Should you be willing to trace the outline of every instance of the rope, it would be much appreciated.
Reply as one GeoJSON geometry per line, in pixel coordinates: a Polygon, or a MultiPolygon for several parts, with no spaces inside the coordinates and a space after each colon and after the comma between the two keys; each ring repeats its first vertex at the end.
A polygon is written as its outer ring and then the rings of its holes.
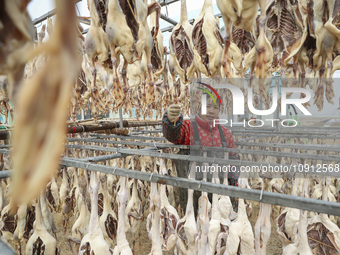
{"type": "Polygon", "coordinates": [[[130,3],[130,0],[127,0],[127,2],[131,11],[134,18],[137,23],[138,23],[137,19],[136,19],[134,11],[130,3]]]}
{"type": "Polygon", "coordinates": [[[306,237],[309,239],[318,243],[326,246],[335,250],[338,250],[336,248],[322,242],[317,240],[310,237],[306,237]]]}

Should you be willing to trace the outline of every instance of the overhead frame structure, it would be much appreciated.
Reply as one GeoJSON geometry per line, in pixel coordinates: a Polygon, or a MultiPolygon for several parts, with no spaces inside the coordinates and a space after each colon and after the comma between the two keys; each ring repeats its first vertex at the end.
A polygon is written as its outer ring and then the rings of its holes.
{"type": "Polygon", "coordinates": [[[8,245],[2,240],[0,238],[0,250],[2,255],[17,255],[17,254],[13,249],[13,248],[8,245]]]}
{"type": "MultiPolygon", "coordinates": [[[[171,24],[172,25],[162,28],[161,29],[162,32],[171,32],[173,28],[177,25],[178,22],[163,14],[161,14],[161,18],[171,24]]],[[[52,10],[37,18],[33,20],[33,24],[35,25],[55,15],[55,9],[52,10]]],[[[181,0],[160,0],[158,1],[161,6],[161,7],[168,6],[181,0]]],[[[90,25],[90,20],[83,17],[78,17],[80,22],[87,25],[90,25]]],[[[85,29],[82,33],[82,34],[86,34],[88,31],[88,29],[85,29]]],[[[218,14],[214,16],[220,18],[223,16],[220,14],[218,14]]],[[[194,19],[192,19],[188,21],[192,24],[194,23],[194,19]]],[[[81,0],[77,0],[79,1],[81,0]]]]}
{"type": "MultiPolygon", "coordinates": [[[[271,151],[243,149],[223,148],[218,147],[216,148],[205,147],[201,147],[197,149],[209,151],[224,152],[228,152],[246,154],[263,155],[267,156],[280,157],[287,157],[307,159],[311,159],[329,161],[340,161],[339,156],[325,155],[319,155],[303,153],[288,153],[271,151]]],[[[90,138],[75,138],[70,141],[79,141],[95,143],[110,144],[114,144],[142,146],[154,146],[160,149],[171,148],[188,149],[189,146],[183,145],[179,145],[163,143],[138,142],[128,141],[118,141],[106,140],[90,138]]],[[[340,148],[336,151],[340,152],[340,148]]],[[[191,146],[192,148],[196,146],[191,146]]]]}
{"type": "MultiPolygon", "coordinates": [[[[235,187],[183,178],[162,175],[155,173],[148,173],[135,170],[100,165],[92,162],[108,161],[114,159],[135,155],[140,156],[145,156],[169,159],[177,159],[189,161],[235,165],[264,166],[266,162],[257,162],[207,157],[206,158],[188,155],[181,155],[163,152],[162,150],[172,148],[189,148],[185,145],[176,145],[165,142],[165,137],[159,137],[140,135],[130,135],[126,136],[116,135],[108,135],[94,134],[94,137],[82,138],[69,138],[69,144],[65,145],[69,149],[76,149],[105,152],[107,154],[94,157],[82,158],[75,158],[63,157],[60,164],[66,166],[71,166],[99,172],[132,178],[150,182],[154,182],[201,191],[242,198],[255,201],[294,208],[340,216],[340,203],[334,203],[327,201],[306,198],[284,194],[235,187]],[[146,147],[142,149],[129,149],[125,147],[117,147],[119,145],[129,145],[146,147]],[[104,145],[102,146],[86,145],[96,143],[104,145]],[[104,144],[114,144],[116,147],[109,147],[104,144]],[[81,142],[82,145],[73,144],[73,142],[81,142]],[[137,141],[139,140],[151,140],[151,142],[137,141]],[[107,140],[112,138],[120,141],[107,140]]],[[[309,154],[305,153],[297,155],[293,153],[279,153],[274,151],[222,148],[209,148],[209,150],[229,152],[249,153],[266,156],[284,157],[290,157],[339,162],[339,156],[309,154]]],[[[247,141],[240,141],[235,143],[241,146],[257,146],[261,145],[264,147],[292,147],[299,146],[298,148],[317,151],[331,151],[340,152],[339,146],[322,147],[321,145],[285,144],[255,143],[247,141]]],[[[252,134],[250,130],[233,130],[235,136],[238,133],[246,132],[248,136],[255,135],[257,140],[259,133],[256,129],[252,134]]],[[[0,147],[0,153],[5,154],[9,154],[10,145],[5,145],[0,147]]],[[[0,172],[0,178],[5,178],[9,176],[12,171],[8,170],[0,172]]],[[[309,131],[314,134],[323,129],[318,130],[308,127],[301,129],[305,132],[309,131]]],[[[297,176],[306,177],[311,175],[295,172],[290,176],[297,176]]],[[[324,177],[325,173],[309,173],[320,178],[324,177]]],[[[335,177],[339,177],[339,173],[328,173],[327,176],[335,177]]],[[[151,134],[159,130],[144,130],[143,134],[147,133],[151,134]]],[[[274,133],[272,130],[262,130],[262,134],[274,133]]],[[[300,136],[299,132],[290,134],[291,138],[300,136]]],[[[327,129],[337,132],[340,130],[336,128],[334,129],[327,129]]],[[[281,131],[275,131],[276,135],[281,131]]],[[[202,151],[207,148],[201,147],[202,151]]],[[[260,177],[267,177],[262,174],[260,177]]],[[[280,164],[270,164],[275,166],[280,164]]],[[[329,139],[328,135],[325,139],[329,139]]]]}
{"type": "MultiPolygon", "coordinates": [[[[260,202],[317,212],[340,216],[340,203],[334,203],[327,201],[312,199],[289,195],[236,187],[223,185],[176,177],[160,175],[155,173],[149,173],[133,170],[106,166],[90,163],[95,162],[104,161],[131,155],[139,155],[177,159],[193,161],[202,161],[202,158],[167,153],[157,152],[158,149],[163,149],[173,147],[179,148],[181,146],[175,146],[164,143],[144,143],[137,142],[142,146],[154,146],[149,148],[136,150],[130,149],[93,146],[68,145],[69,148],[86,149],[90,150],[105,149],[112,154],[82,159],[63,158],[61,164],[65,166],[73,166],[89,170],[94,171],[137,179],[145,181],[159,183],[196,190],[237,197],[260,202]]],[[[242,141],[236,142],[237,145],[245,146],[274,147],[291,148],[316,150],[340,152],[340,147],[335,148],[316,145],[306,145],[255,143],[246,142],[246,138],[242,141]]],[[[166,139],[158,137],[137,136],[135,135],[126,137],[114,135],[97,135],[102,139],[113,138],[161,141],[166,139]]],[[[236,130],[232,133],[237,136],[245,136],[256,135],[256,138],[261,137],[275,136],[279,133],[273,132],[270,134],[263,132],[250,132],[246,130],[236,130]]],[[[340,139],[340,136],[324,136],[320,129],[315,129],[314,138],[336,139],[340,139]]],[[[162,14],[161,18],[173,25],[160,30],[163,32],[170,31],[178,23],[162,14]]],[[[32,21],[35,25],[56,14],[53,10],[32,21]]],[[[287,132],[285,136],[291,138],[293,136],[301,138],[307,138],[311,137],[303,134],[305,129],[301,129],[301,134],[295,132],[294,134],[287,132]]],[[[246,153],[253,153],[262,155],[263,151],[255,152],[250,150],[234,149],[229,149],[225,151],[236,151],[246,153]]],[[[159,0],[161,6],[169,5],[180,0],[159,0]]],[[[0,171],[0,178],[7,178],[10,174],[10,170],[5,171],[0,171]]],[[[206,157],[205,162],[218,163],[218,159],[207,159],[206,157]]],[[[229,160],[231,164],[239,165],[245,162],[229,160]]],[[[90,21],[80,17],[79,21],[89,25],[90,21]]],[[[138,143],[121,141],[120,144],[125,145],[131,144],[132,145],[138,143]]],[[[0,153],[9,153],[8,149],[0,149],[0,153]]],[[[88,142],[98,142],[96,138],[90,138],[88,142]]],[[[327,160],[327,157],[321,157],[318,159],[327,160]]],[[[97,143],[103,143],[107,142],[105,139],[97,143]]],[[[78,141],[72,138],[68,141],[78,141]]],[[[275,153],[269,155],[279,156],[275,153]]],[[[335,160],[334,155],[330,160],[335,160]]],[[[139,133],[149,133],[147,131],[139,133]]],[[[220,14],[215,16],[221,17],[220,14]]],[[[121,126],[121,121],[118,126],[121,126]]]]}
{"type": "Polygon", "coordinates": [[[223,195],[236,197],[254,201],[276,205],[305,210],[332,215],[340,216],[340,203],[326,201],[301,197],[297,196],[264,191],[244,188],[211,183],[207,182],[184,178],[162,175],[155,173],[150,173],[115,167],[100,165],[89,162],[85,162],[78,159],[65,158],[61,160],[61,165],[68,167],[75,167],[93,171],[136,179],[143,181],[158,183],[195,190],[223,195]]]}
{"type": "MultiPolygon", "coordinates": [[[[48,12],[33,20],[33,24],[36,25],[51,17],[55,15],[56,11],[54,8],[53,10],[49,11],[48,12]]],[[[173,3],[180,1],[181,0],[159,0],[159,3],[161,7],[167,6],[173,3]]],[[[161,14],[161,18],[174,26],[177,25],[178,22],[163,14],[161,14]]],[[[89,20],[82,17],[79,17],[79,21],[82,23],[89,25],[90,25],[90,21],[89,20]]],[[[77,2],[80,2],[82,0],[77,0],[77,2]]],[[[87,30],[86,31],[87,33],[87,30]]]]}

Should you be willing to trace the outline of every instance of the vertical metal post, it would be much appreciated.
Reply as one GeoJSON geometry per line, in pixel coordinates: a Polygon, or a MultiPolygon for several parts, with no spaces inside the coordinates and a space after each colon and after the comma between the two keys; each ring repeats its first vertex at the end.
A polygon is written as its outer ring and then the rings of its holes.
{"type": "Polygon", "coordinates": [[[84,120],[85,116],[84,118],[84,111],[85,110],[81,109],[81,120],[84,120]]]}
{"type": "MultiPolygon", "coordinates": [[[[278,105],[281,101],[281,94],[280,83],[281,85],[280,80],[281,76],[279,75],[275,75],[275,87],[277,88],[278,94],[278,105]]],[[[280,119],[280,111],[281,107],[279,104],[275,112],[275,117],[273,118],[277,119],[280,119]]],[[[275,126],[277,131],[279,128],[279,121],[276,121],[276,125],[275,126]]]]}
{"type": "Polygon", "coordinates": [[[123,128],[123,115],[122,108],[120,108],[119,111],[119,116],[120,128],[123,128]]]}

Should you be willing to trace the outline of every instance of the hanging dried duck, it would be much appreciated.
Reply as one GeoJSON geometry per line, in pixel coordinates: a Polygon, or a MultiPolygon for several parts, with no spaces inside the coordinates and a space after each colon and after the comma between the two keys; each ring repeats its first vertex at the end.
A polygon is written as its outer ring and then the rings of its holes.
{"type": "Polygon", "coordinates": [[[192,32],[192,26],[188,20],[187,11],[186,0],[181,0],[181,16],[180,21],[173,29],[171,34],[169,43],[170,47],[169,67],[174,81],[175,79],[175,74],[178,74],[180,78],[183,83],[187,83],[194,76],[195,68],[193,48],[192,41],[190,40],[190,36],[192,32]]]}
{"type": "Polygon", "coordinates": [[[10,87],[9,93],[9,97],[12,98],[12,92],[14,92],[20,83],[23,76],[26,62],[29,60],[31,51],[33,47],[33,38],[35,34],[35,30],[26,8],[30,1],[18,1],[6,0],[0,2],[0,45],[1,43],[0,51],[0,75],[8,75],[10,87]]]}
{"type": "Polygon", "coordinates": [[[312,37],[316,39],[316,50],[313,56],[313,67],[317,78],[319,78],[319,84],[316,92],[314,96],[314,102],[320,111],[323,109],[324,97],[325,96],[328,102],[333,104],[334,93],[332,80],[331,80],[333,68],[333,51],[340,52],[340,30],[339,26],[336,22],[340,19],[340,6],[338,1],[334,0],[327,1],[323,0],[310,0],[308,3],[308,16],[309,32],[312,37]]]}
{"type": "Polygon", "coordinates": [[[20,203],[27,203],[33,199],[46,185],[55,172],[59,163],[59,159],[65,145],[63,145],[66,133],[66,128],[65,124],[68,117],[68,110],[72,87],[75,81],[79,66],[76,41],[77,29],[76,16],[73,1],[56,1],[57,17],[55,31],[48,42],[44,43],[35,50],[35,54],[43,52],[48,56],[45,66],[34,75],[32,79],[28,80],[21,86],[21,90],[18,92],[16,109],[18,113],[15,123],[16,128],[13,135],[13,170],[13,182],[11,186],[11,195],[13,199],[11,206],[14,212],[20,203]]]}
{"type": "Polygon", "coordinates": [[[217,76],[221,76],[221,57],[223,52],[222,43],[223,45],[223,40],[219,26],[214,16],[213,12],[212,1],[210,0],[205,0],[203,7],[193,26],[191,37],[194,48],[194,57],[197,68],[200,72],[209,77],[213,78],[217,76]]]}
{"type": "Polygon", "coordinates": [[[153,46],[153,42],[152,38],[156,38],[158,34],[159,30],[158,22],[160,14],[160,5],[157,3],[153,3],[148,6],[146,0],[129,0],[125,1],[121,0],[109,0],[108,5],[108,14],[107,19],[106,32],[110,47],[111,53],[111,58],[113,63],[114,85],[115,92],[113,96],[117,100],[122,102],[125,97],[127,90],[123,89],[127,87],[126,72],[127,65],[132,63],[141,58],[142,54],[146,54],[148,72],[149,76],[149,84],[148,91],[152,96],[153,92],[153,82],[151,56],[153,46]],[[117,57],[121,53],[124,58],[124,62],[122,74],[123,76],[124,86],[122,87],[119,81],[117,72],[118,62],[117,57]],[[156,24],[153,36],[151,34],[147,21],[147,17],[156,10],[156,24]]]}

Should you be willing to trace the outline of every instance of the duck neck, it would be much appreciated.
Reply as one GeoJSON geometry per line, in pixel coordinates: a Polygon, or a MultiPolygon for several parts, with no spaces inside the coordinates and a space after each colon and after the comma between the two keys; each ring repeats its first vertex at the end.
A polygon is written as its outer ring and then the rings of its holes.
{"type": "Polygon", "coordinates": [[[211,10],[213,9],[212,2],[212,0],[205,0],[204,4],[202,9],[207,11],[208,9],[211,10]]]}
{"type": "Polygon", "coordinates": [[[188,16],[187,11],[186,0],[181,0],[181,15],[180,22],[183,23],[184,21],[188,21],[188,16]]]}

